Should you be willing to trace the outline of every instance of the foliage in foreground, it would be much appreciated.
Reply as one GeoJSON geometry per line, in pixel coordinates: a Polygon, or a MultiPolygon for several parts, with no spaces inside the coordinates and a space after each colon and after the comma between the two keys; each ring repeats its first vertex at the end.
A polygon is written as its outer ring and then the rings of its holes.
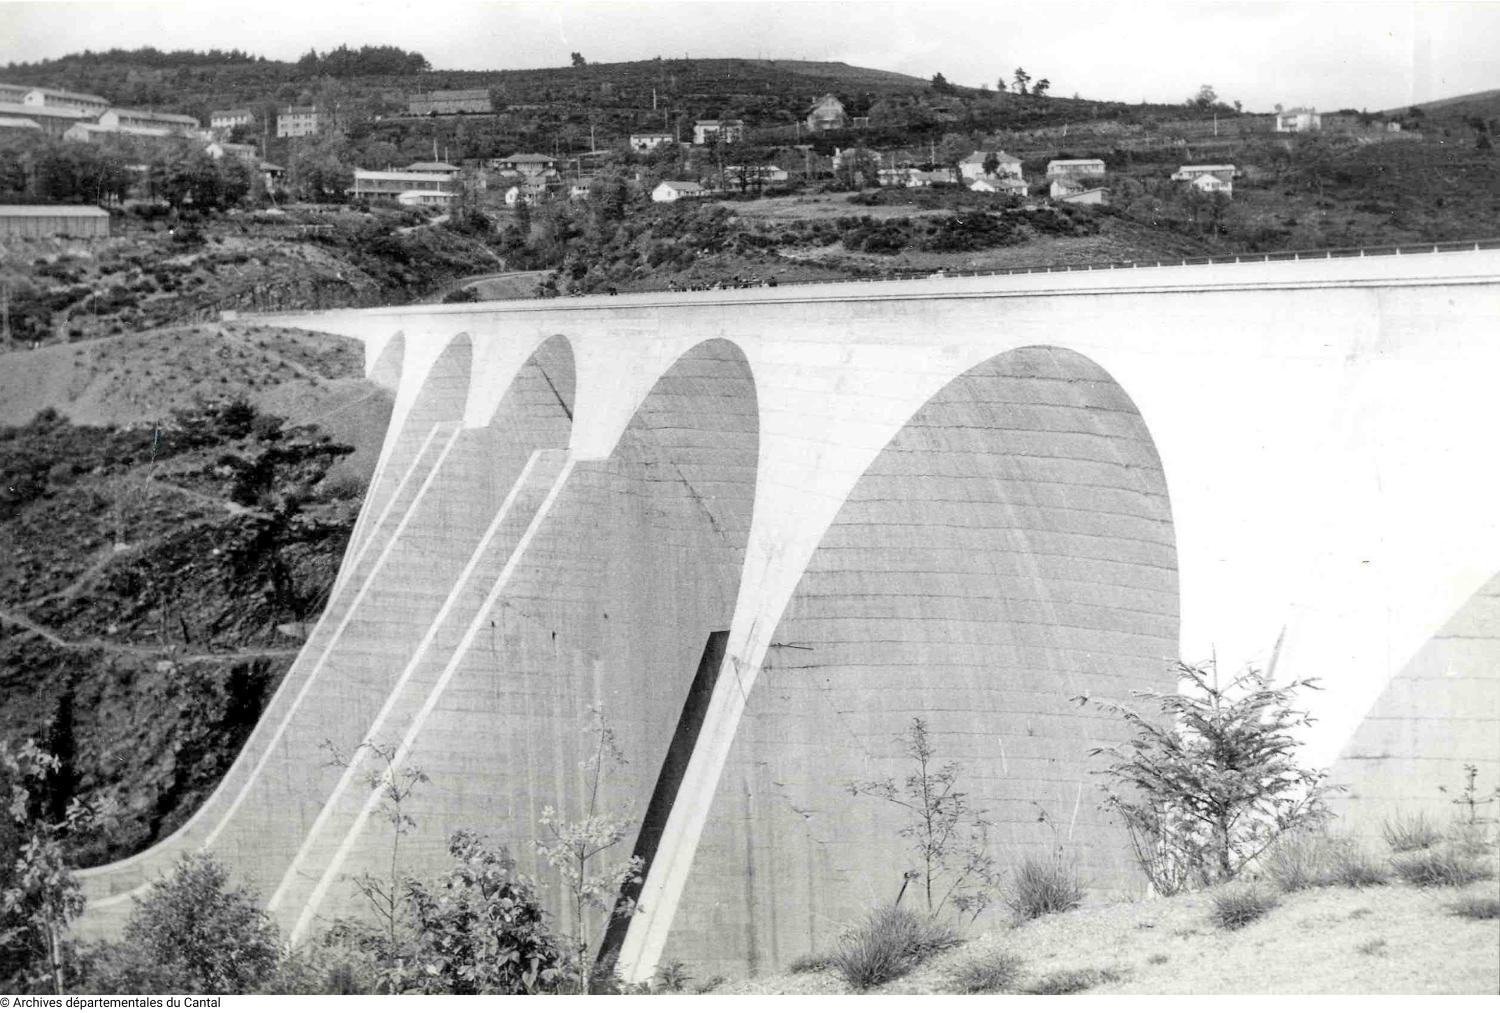
{"type": "Polygon", "coordinates": [[[1472,856],[1462,847],[1450,842],[1441,846],[1420,851],[1406,853],[1392,858],[1392,864],[1398,876],[1409,884],[1419,887],[1461,887],[1495,875],[1488,862],[1472,856]]]}
{"type": "Polygon", "coordinates": [[[1042,860],[1028,855],[1015,870],[1005,894],[1005,902],[1018,921],[1029,921],[1048,914],[1059,913],[1077,908],[1082,901],[1083,891],[1075,868],[1058,856],[1042,860]]]}
{"type": "Polygon", "coordinates": [[[932,956],[958,944],[959,938],[951,929],[908,910],[892,905],[879,908],[869,914],[865,922],[846,933],[839,941],[829,963],[852,987],[863,990],[903,977],[932,956]]]}
{"type": "Polygon", "coordinates": [[[1239,929],[1260,918],[1279,904],[1279,898],[1276,894],[1256,885],[1230,888],[1213,897],[1213,919],[1220,927],[1229,930],[1239,929]]]}
{"type": "Polygon", "coordinates": [[[255,897],[243,889],[229,887],[228,871],[211,854],[199,853],[182,856],[170,874],[157,882],[137,905],[124,930],[122,942],[102,946],[97,953],[91,988],[104,993],[245,993],[257,990],[275,974],[281,957],[277,931],[255,897]]]}
{"type": "Polygon", "coordinates": [[[970,959],[957,966],[947,980],[947,991],[958,994],[988,994],[1015,991],[1024,967],[1024,961],[1014,954],[1002,951],[970,959]]]}
{"type": "Polygon", "coordinates": [[[1390,877],[1388,869],[1373,857],[1361,843],[1350,837],[1330,835],[1319,829],[1304,828],[1281,835],[1264,856],[1262,867],[1269,879],[1283,892],[1293,892],[1314,887],[1334,885],[1360,887],[1384,884],[1390,877]]]}
{"type": "Polygon", "coordinates": [[[1313,723],[1310,714],[1293,706],[1298,690],[1318,688],[1315,680],[1302,680],[1275,687],[1263,673],[1251,668],[1222,686],[1214,664],[1195,666],[1177,662],[1173,671],[1188,688],[1185,692],[1135,694],[1139,707],[1100,702],[1100,710],[1124,720],[1133,735],[1127,743],[1091,751],[1112,761],[1099,773],[1108,777],[1104,807],[1123,817],[1139,866],[1162,896],[1233,879],[1286,831],[1323,824],[1328,817],[1325,796],[1339,788],[1327,784],[1325,771],[1301,767],[1295,760],[1299,741],[1292,733],[1313,723]]]}
{"type": "Polygon", "coordinates": [[[1114,969],[1072,969],[1050,972],[1021,990],[1026,994],[1050,995],[1054,994],[1063,995],[1077,994],[1099,985],[1117,982],[1123,979],[1122,973],[1114,969]]]}
{"type": "Polygon", "coordinates": [[[967,794],[955,788],[962,769],[955,763],[938,764],[927,724],[920,718],[913,718],[908,732],[899,738],[906,756],[912,761],[912,771],[898,784],[895,778],[848,783],[847,788],[851,795],[875,798],[908,810],[909,820],[898,833],[910,842],[919,866],[906,874],[896,901],[898,905],[912,881],[918,882],[929,918],[937,916],[949,904],[960,913],[967,914],[971,923],[991,904],[1000,879],[986,841],[990,823],[984,811],[970,805],[967,794]]]}

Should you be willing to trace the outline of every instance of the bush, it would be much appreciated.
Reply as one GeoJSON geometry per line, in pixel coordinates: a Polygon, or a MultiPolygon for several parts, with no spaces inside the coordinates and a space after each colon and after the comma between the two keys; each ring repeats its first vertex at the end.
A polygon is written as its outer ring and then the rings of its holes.
{"type": "Polygon", "coordinates": [[[1013,991],[1025,964],[1020,958],[1010,953],[1001,952],[970,960],[956,967],[948,981],[948,991],[958,994],[983,994],[1013,991]]]}
{"type": "Polygon", "coordinates": [[[546,925],[545,915],[529,883],[519,876],[508,853],[488,847],[482,838],[462,830],[451,837],[448,849],[457,862],[446,880],[434,889],[412,882],[408,893],[415,930],[415,985],[421,992],[444,994],[529,994],[557,984],[565,958],[561,947],[546,925]]]}
{"type": "Polygon", "coordinates": [[[1276,895],[1256,886],[1226,890],[1213,898],[1214,920],[1222,929],[1237,930],[1260,918],[1279,904],[1279,899],[1276,895]]]}
{"type": "Polygon", "coordinates": [[[1124,721],[1132,736],[1125,745],[1096,748],[1090,755],[1109,757],[1106,808],[1123,817],[1139,866],[1159,893],[1170,896],[1184,889],[1232,880],[1280,835],[1295,828],[1320,826],[1327,818],[1326,795],[1341,788],[1325,784],[1325,772],[1297,764],[1299,742],[1293,732],[1312,723],[1311,716],[1295,704],[1297,690],[1318,688],[1316,680],[1301,680],[1275,687],[1263,673],[1251,668],[1222,686],[1214,665],[1195,666],[1179,662],[1173,667],[1179,682],[1188,684],[1187,692],[1134,694],[1142,709],[1104,702],[1094,706],[1124,721]]]}
{"type": "Polygon", "coordinates": [[[1459,916],[1477,920],[1494,920],[1500,917],[1500,898],[1493,896],[1466,895],[1459,898],[1450,905],[1450,911],[1459,916]]]}
{"type": "Polygon", "coordinates": [[[957,944],[959,939],[951,929],[915,915],[911,911],[893,906],[886,906],[871,912],[864,924],[844,934],[831,958],[831,964],[853,988],[867,989],[906,975],[932,956],[957,944]]]}
{"type": "Polygon", "coordinates": [[[1070,969],[1049,973],[1022,990],[1027,994],[1050,995],[1054,994],[1063,995],[1075,994],[1102,984],[1112,983],[1122,980],[1123,975],[1114,969],[1070,969]]]}
{"type": "Polygon", "coordinates": [[[1266,875],[1284,892],[1293,892],[1327,884],[1330,880],[1331,841],[1321,833],[1309,829],[1282,834],[1266,853],[1263,864],[1266,875]]]}
{"type": "Polygon", "coordinates": [[[1382,833],[1387,844],[1394,853],[1400,853],[1431,848],[1443,838],[1439,828],[1421,812],[1407,817],[1398,811],[1395,816],[1383,822],[1382,833]]]}
{"type": "Polygon", "coordinates": [[[1014,873],[1005,895],[1005,902],[1019,921],[1029,921],[1047,914],[1063,912],[1077,908],[1081,902],[1083,894],[1075,869],[1059,857],[1043,860],[1027,856],[1014,873]]]}
{"type": "Polygon", "coordinates": [[[1443,886],[1461,887],[1492,876],[1492,872],[1487,863],[1464,853],[1461,848],[1449,844],[1442,847],[1404,853],[1392,859],[1392,864],[1398,876],[1409,884],[1420,887],[1443,886]]]}
{"type": "Polygon", "coordinates": [[[228,887],[227,869],[207,853],[182,856],[169,876],[156,882],[125,925],[122,942],[100,949],[93,988],[105,993],[247,993],[269,980],[277,968],[280,956],[277,931],[255,897],[242,889],[228,887]]]}
{"type": "Polygon", "coordinates": [[[1372,856],[1364,846],[1353,839],[1345,838],[1335,840],[1331,855],[1328,872],[1329,880],[1332,884],[1355,888],[1385,884],[1390,878],[1387,868],[1372,856]]]}

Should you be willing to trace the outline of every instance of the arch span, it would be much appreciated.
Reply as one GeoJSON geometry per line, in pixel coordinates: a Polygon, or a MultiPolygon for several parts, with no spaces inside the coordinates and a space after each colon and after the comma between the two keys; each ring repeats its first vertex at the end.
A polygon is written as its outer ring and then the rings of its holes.
{"type": "Polygon", "coordinates": [[[840,926],[875,903],[892,900],[912,859],[899,831],[909,813],[887,803],[849,796],[850,781],[906,777],[912,767],[898,739],[916,717],[927,723],[938,759],[961,765],[961,789],[994,820],[990,844],[1002,861],[1029,852],[1044,854],[1054,843],[1037,820],[1040,805],[1076,850],[1084,873],[1094,888],[1125,887],[1131,882],[1126,846],[1098,814],[1087,749],[1119,733],[1109,722],[1069,701],[1076,695],[1123,697],[1130,689],[1170,687],[1166,661],[1175,656],[1178,608],[1175,546],[1164,474],[1144,422],[1126,393],[1092,361],[1064,349],[1030,346],[992,357],[948,383],[907,422],[860,478],[823,537],[779,621],[732,746],[666,947],[665,956],[728,973],[764,969],[827,945],[840,926]]]}
{"type": "Polygon", "coordinates": [[[329,740],[346,752],[358,742],[388,694],[393,680],[447,594],[452,573],[463,566],[536,453],[562,454],[570,439],[573,391],[571,347],[560,337],[541,343],[514,372],[487,427],[460,430],[453,421],[464,409],[455,389],[465,359],[455,353],[413,404],[429,421],[427,463],[419,479],[408,476],[365,549],[346,563],[341,584],[229,773],[202,809],[172,837],[136,857],[88,872],[85,879],[98,908],[123,907],[124,894],[141,886],[184,851],[207,846],[232,857],[236,872],[268,893],[277,887],[338,780],[321,745],[329,740]]]}
{"type": "MultiPolygon", "coordinates": [[[[421,766],[433,780],[410,804],[420,831],[402,844],[412,868],[432,871],[446,867],[445,838],[457,828],[481,829],[503,842],[526,842],[547,836],[539,818],[547,805],[576,819],[590,794],[578,764],[598,745],[588,732],[590,706],[598,704],[629,762],[602,785],[600,809],[626,808],[632,821],[640,821],[708,636],[728,628],[733,614],[754,498],[759,426],[755,385],[743,353],[728,341],[710,340],[687,350],[653,385],[606,459],[537,461],[536,499],[478,569],[460,576],[453,594],[475,606],[440,617],[426,636],[427,647],[410,665],[408,688],[387,726],[405,761],[421,766]]],[[[280,915],[299,937],[323,918],[349,912],[357,902],[349,877],[376,868],[388,853],[385,828],[370,818],[379,800],[362,790],[349,796],[346,829],[328,848],[315,886],[280,915]]],[[[517,847],[519,864],[546,884],[548,910],[567,911],[560,886],[525,847],[517,847]]]]}

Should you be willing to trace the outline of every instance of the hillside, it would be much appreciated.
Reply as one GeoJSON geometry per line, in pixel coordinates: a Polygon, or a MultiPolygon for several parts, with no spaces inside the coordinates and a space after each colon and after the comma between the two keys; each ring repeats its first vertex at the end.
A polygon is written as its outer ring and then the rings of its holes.
{"type": "MultiPolygon", "coordinates": [[[[1289,894],[1265,916],[1240,930],[1221,929],[1212,921],[1213,897],[1230,887],[1175,897],[1092,906],[989,932],[935,958],[909,975],[870,991],[877,994],[948,994],[968,992],[974,967],[1009,969],[1007,984],[982,991],[1109,994],[1495,994],[1500,988],[1500,932],[1495,921],[1458,917],[1449,907],[1459,896],[1495,896],[1494,880],[1464,889],[1385,885],[1362,888],[1324,887],[1289,894]]],[[[782,973],[723,985],[715,992],[745,994],[840,994],[852,991],[835,971],[825,968],[799,973],[782,973]]]]}
{"type": "MultiPolygon", "coordinates": [[[[1500,88],[1421,103],[1411,108],[1421,109],[1426,116],[1439,120],[1465,120],[1476,117],[1489,121],[1500,117],[1500,88]]],[[[1401,115],[1409,109],[1392,110],[1388,115],[1401,115]]]]}
{"type": "Polygon", "coordinates": [[[51,790],[57,807],[74,795],[112,797],[120,803],[120,823],[74,858],[86,865],[135,852],[177,827],[216,785],[297,652],[305,625],[316,619],[349,536],[391,410],[390,394],[364,381],[362,349],[348,341],[264,328],[229,327],[174,329],[6,354],[0,380],[0,640],[0,718],[10,739],[37,738],[61,757],[64,765],[51,790]]]}

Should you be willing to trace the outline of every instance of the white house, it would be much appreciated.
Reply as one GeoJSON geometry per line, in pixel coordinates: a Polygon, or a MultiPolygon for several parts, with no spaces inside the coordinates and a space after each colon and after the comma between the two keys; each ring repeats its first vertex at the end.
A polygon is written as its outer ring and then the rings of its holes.
{"type": "Polygon", "coordinates": [[[837,97],[831,93],[824,95],[815,101],[806,117],[806,123],[810,132],[817,132],[844,129],[848,124],[848,118],[845,107],[837,97]]]}
{"type": "Polygon", "coordinates": [[[1047,179],[1072,179],[1104,175],[1106,171],[1104,160],[1095,158],[1093,159],[1057,159],[1049,161],[1046,172],[1047,179]]]}
{"type": "Polygon", "coordinates": [[[226,134],[236,126],[247,125],[253,123],[254,115],[252,110],[244,108],[222,110],[214,110],[209,113],[210,127],[213,131],[226,134]]]}
{"type": "Polygon", "coordinates": [[[1302,132],[1317,131],[1321,129],[1321,117],[1313,107],[1298,107],[1276,113],[1275,132],[1302,132]]]}
{"type": "Polygon", "coordinates": [[[687,181],[673,181],[669,180],[660,182],[652,192],[651,199],[655,202],[674,202],[681,199],[700,198],[708,195],[707,189],[697,182],[687,181]]]}
{"type": "Polygon", "coordinates": [[[667,133],[639,133],[630,135],[629,144],[632,151],[639,153],[643,153],[655,150],[662,145],[675,143],[674,135],[667,133]]]}
{"type": "Polygon", "coordinates": [[[259,159],[254,145],[215,141],[206,146],[204,152],[217,161],[227,156],[249,163],[255,163],[259,159]]]}
{"type": "Polygon", "coordinates": [[[187,115],[118,108],[110,108],[99,117],[97,125],[111,131],[127,131],[132,128],[148,130],[163,130],[168,133],[184,136],[192,136],[201,132],[201,126],[195,118],[187,115]]]}
{"type": "Polygon", "coordinates": [[[1227,195],[1232,195],[1232,184],[1212,174],[1205,173],[1193,179],[1190,184],[1192,188],[1202,193],[1223,193],[1227,195]]]}
{"type": "Polygon", "coordinates": [[[736,166],[727,166],[724,171],[724,177],[727,181],[738,182],[743,175],[752,183],[756,182],[765,183],[786,182],[789,178],[789,172],[775,165],[769,165],[757,166],[753,165],[748,167],[736,166]]]}
{"type": "Polygon", "coordinates": [[[958,182],[952,169],[944,167],[929,171],[915,171],[910,173],[905,184],[908,188],[923,188],[943,184],[952,184],[958,182]]]}
{"type": "Polygon", "coordinates": [[[999,175],[979,176],[973,180],[969,186],[970,191],[989,193],[999,193],[1023,196],[1027,193],[1028,187],[1024,180],[1017,177],[999,175]]]}
{"type": "Polygon", "coordinates": [[[354,179],[350,194],[354,199],[391,199],[403,204],[426,203],[444,205],[451,203],[458,195],[457,184],[450,176],[438,173],[424,173],[400,171],[375,171],[355,169],[353,173],[354,179]],[[432,199],[418,200],[413,194],[429,194],[432,199]]]}
{"type": "Polygon", "coordinates": [[[985,152],[977,150],[959,162],[959,170],[965,180],[974,180],[986,175],[984,164],[992,154],[999,164],[992,175],[1020,178],[1022,174],[1022,160],[1002,151],[985,152]]]}
{"type": "Polygon", "coordinates": [[[732,120],[699,120],[694,123],[694,145],[706,145],[712,137],[727,143],[742,141],[746,133],[743,120],[734,119],[732,120]]]}
{"type": "Polygon", "coordinates": [[[1092,188],[1072,191],[1057,198],[1059,203],[1093,205],[1102,205],[1107,203],[1108,191],[1104,188],[1096,187],[1092,188]]]}
{"type": "Polygon", "coordinates": [[[1238,173],[1236,167],[1232,164],[1204,164],[1202,165],[1183,165],[1170,177],[1174,181],[1185,181],[1190,182],[1205,174],[1212,175],[1226,183],[1231,183],[1238,173]]]}

